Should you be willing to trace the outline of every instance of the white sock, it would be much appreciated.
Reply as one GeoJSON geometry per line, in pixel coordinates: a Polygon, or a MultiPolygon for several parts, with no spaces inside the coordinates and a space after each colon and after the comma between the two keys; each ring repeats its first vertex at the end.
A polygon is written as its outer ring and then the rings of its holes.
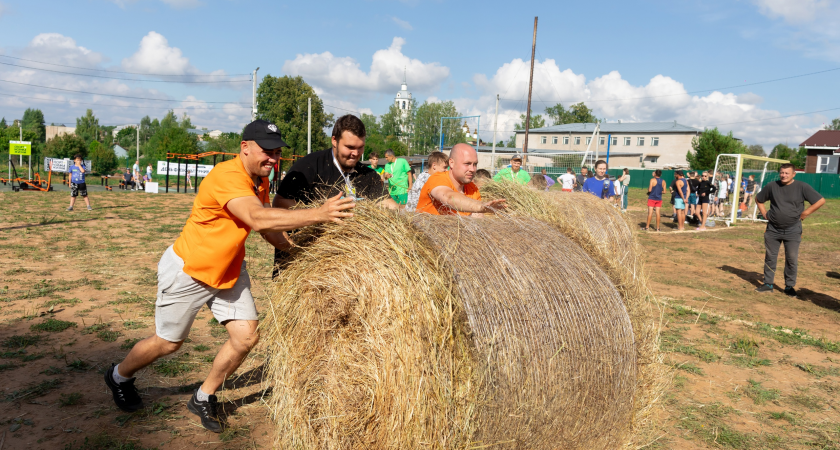
{"type": "Polygon", "coordinates": [[[199,387],[196,392],[196,400],[201,402],[205,402],[209,401],[209,397],[211,394],[204,393],[201,389],[201,387],[199,387]]]}
{"type": "Polygon", "coordinates": [[[129,381],[133,378],[127,378],[120,375],[118,371],[118,365],[114,367],[114,368],[112,377],[116,383],[124,383],[129,381]]]}

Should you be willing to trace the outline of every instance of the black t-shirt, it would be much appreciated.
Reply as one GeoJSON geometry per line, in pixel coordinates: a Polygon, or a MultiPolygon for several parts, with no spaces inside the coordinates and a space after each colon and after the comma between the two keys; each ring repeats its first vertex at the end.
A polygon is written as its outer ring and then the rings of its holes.
{"type": "Polygon", "coordinates": [[[129,173],[128,172],[124,173],[124,181],[127,183],[131,181],[132,177],[133,176],[129,173]]]}
{"type": "Polygon", "coordinates": [[[753,180],[749,180],[748,178],[747,185],[747,192],[752,193],[755,191],[756,182],[753,180]]]}
{"type": "Polygon", "coordinates": [[[808,201],[811,205],[824,198],[807,183],[794,180],[791,184],[785,186],[779,180],[768,184],[755,196],[755,202],[763,203],[769,200],[772,205],[769,209],[767,219],[774,227],[784,229],[797,224],[804,209],[804,202],[808,201]]]}
{"type": "MultiPolygon", "coordinates": [[[[321,151],[315,152],[300,159],[294,163],[280,184],[277,194],[284,198],[301,202],[307,204],[322,198],[337,195],[339,191],[345,192],[345,180],[334,162],[332,148],[321,151]]],[[[354,172],[347,174],[351,184],[356,189],[356,197],[371,200],[378,200],[388,196],[388,192],[379,175],[372,169],[358,162],[354,172]]]]}
{"type": "Polygon", "coordinates": [[[691,193],[697,193],[698,189],[698,184],[699,186],[700,181],[695,178],[689,178],[688,181],[691,193]]]}
{"type": "Polygon", "coordinates": [[[706,180],[701,180],[696,185],[696,191],[698,196],[708,197],[712,189],[712,183],[706,180]]]}

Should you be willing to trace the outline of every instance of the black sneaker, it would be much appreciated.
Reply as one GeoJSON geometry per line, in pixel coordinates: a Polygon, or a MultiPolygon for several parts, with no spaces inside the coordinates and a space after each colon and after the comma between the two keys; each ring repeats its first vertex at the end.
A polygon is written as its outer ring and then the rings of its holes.
{"type": "Polygon", "coordinates": [[[756,289],[756,292],[772,292],[774,288],[773,285],[765,283],[756,289]]]}
{"type": "Polygon", "coordinates": [[[794,288],[794,287],[787,286],[786,288],[785,286],[784,293],[787,295],[794,298],[797,298],[797,294],[794,288]]]}
{"type": "Polygon", "coordinates": [[[112,364],[109,370],[107,370],[104,377],[106,384],[111,390],[115,404],[122,410],[126,412],[134,412],[143,408],[144,405],[134,384],[135,379],[133,378],[126,382],[118,383],[113,379],[113,371],[116,364],[112,364]]]}
{"type": "Polygon", "coordinates": [[[220,433],[223,428],[223,424],[218,415],[218,406],[217,397],[214,395],[209,395],[208,401],[204,402],[198,401],[196,397],[197,393],[197,389],[196,391],[189,401],[187,405],[189,411],[199,416],[202,424],[207,430],[216,433],[220,433]]]}

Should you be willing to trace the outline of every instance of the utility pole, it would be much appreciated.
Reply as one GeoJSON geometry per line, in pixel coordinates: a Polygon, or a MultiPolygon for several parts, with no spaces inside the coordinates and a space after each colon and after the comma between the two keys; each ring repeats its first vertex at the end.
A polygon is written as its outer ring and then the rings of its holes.
{"type": "Polygon", "coordinates": [[[532,46],[531,62],[529,84],[528,98],[526,114],[525,133],[523,148],[523,165],[527,165],[527,155],[530,121],[531,103],[533,79],[535,52],[536,41],[537,33],[538,17],[535,16],[532,46]]]}
{"type": "Polygon", "coordinates": [[[136,160],[139,161],[139,154],[140,134],[140,124],[138,124],[137,131],[136,153],[136,160]]]}
{"type": "MultiPolygon", "coordinates": [[[[19,123],[19,128],[20,134],[19,141],[22,142],[22,118],[21,121],[19,123]]],[[[22,155],[19,155],[19,162],[18,167],[22,166],[22,155]]]]}
{"type": "Polygon", "coordinates": [[[497,93],[496,98],[495,112],[494,121],[494,127],[492,149],[491,163],[491,167],[490,171],[492,175],[495,168],[495,159],[497,132],[498,111],[499,103],[499,96],[497,93]]]}
{"type": "Polygon", "coordinates": [[[251,119],[252,121],[256,120],[257,108],[256,98],[257,80],[257,73],[260,67],[258,67],[253,71],[252,106],[252,110],[251,119]]]}
{"type": "Polygon", "coordinates": [[[308,126],[307,147],[307,154],[311,154],[311,97],[309,97],[308,100],[308,126]]]}

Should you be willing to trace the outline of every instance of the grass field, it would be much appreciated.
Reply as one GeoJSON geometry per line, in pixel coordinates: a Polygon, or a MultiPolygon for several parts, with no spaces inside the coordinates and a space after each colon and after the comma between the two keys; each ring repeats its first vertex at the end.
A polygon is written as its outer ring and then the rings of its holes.
{"type": "MultiPolygon", "coordinates": [[[[149,408],[131,416],[116,409],[102,380],[102,371],[121,358],[135,342],[153,333],[157,259],[178,235],[191,207],[192,195],[150,195],[120,191],[91,193],[94,211],[66,212],[67,192],[0,192],[0,372],[3,382],[0,436],[5,448],[61,449],[236,448],[271,448],[271,427],[261,399],[272,393],[261,377],[262,343],[220,393],[231,428],[220,436],[204,431],[184,404],[209,369],[210,360],[227,336],[206,308],[199,315],[187,343],[176,353],[141,372],[138,384],[149,408]]],[[[675,233],[665,217],[662,233],[641,233],[652,288],[662,308],[662,347],[674,372],[674,385],[660,402],[648,449],[723,448],[750,449],[777,448],[840,449],[840,303],[840,201],[832,200],[805,223],[798,282],[801,299],[790,299],[779,292],[760,294],[753,292],[761,277],[763,256],[762,225],[746,225],[701,233],[675,233]]],[[[260,311],[265,309],[272,251],[253,234],[247,244],[248,262],[260,311]]],[[[644,221],[643,192],[632,189],[630,215],[635,225],[644,221]]]]}

